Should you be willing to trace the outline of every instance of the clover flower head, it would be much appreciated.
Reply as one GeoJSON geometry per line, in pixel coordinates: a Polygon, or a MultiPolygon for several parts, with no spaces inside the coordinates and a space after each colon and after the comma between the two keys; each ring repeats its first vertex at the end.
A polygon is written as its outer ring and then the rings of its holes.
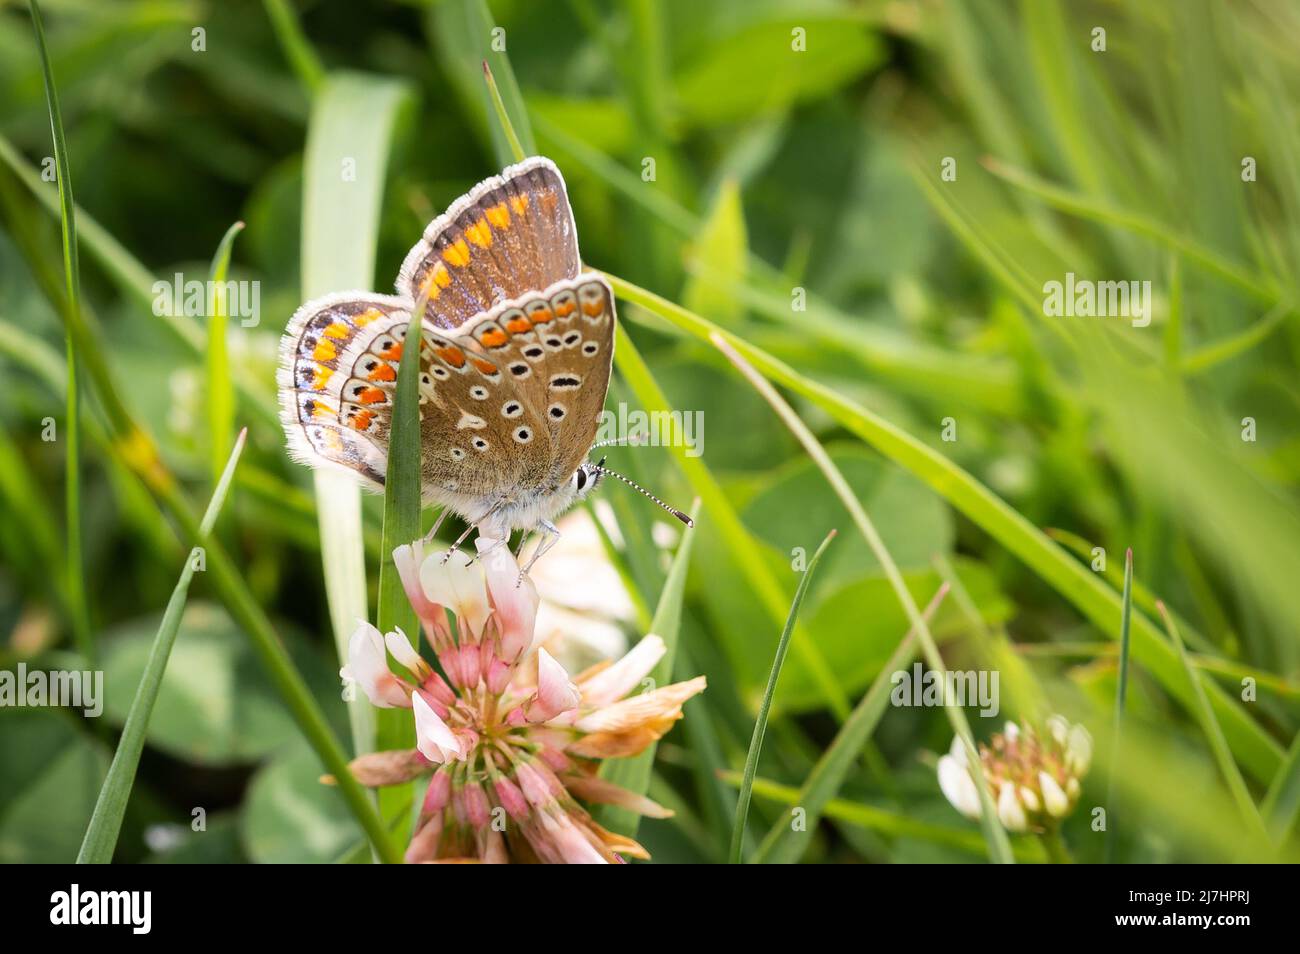
{"type": "MultiPolygon", "coordinates": [[[[1092,738],[1083,726],[1069,724],[1062,716],[1054,715],[1045,722],[1045,730],[1040,732],[1027,723],[1007,723],[1004,730],[979,747],[979,765],[994,800],[998,818],[1009,832],[1049,831],[1073,811],[1081,791],[1081,782],[1091,764],[1092,738]]],[[[972,820],[981,817],[980,800],[962,739],[955,737],[949,753],[938,759],[938,782],[946,798],[961,813],[972,820]]]]}
{"type": "Polygon", "coordinates": [[[521,573],[505,542],[479,538],[477,560],[462,552],[425,554],[420,541],[396,549],[393,561],[442,672],[435,671],[400,630],[384,635],[362,622],[350,640],[348,662],[340,674],[360,686],[375,706],[412,708],[416,732],[415,750],[367,753],[352,762],[353,775],[368,787],[395,784],[430,776],[414,835],[405,854],[408,862],[455,861],[573,863],[615,863],[649,856],[637,842],[602,828],[592,817],[587,806],[608,803],[656,818],[671,814],[656,803],[598,777],[601,759],[636,755],[663,736],[682,715],[682,704],[706,687],[703,676],[631,695],[667,652],[662,638],[648,634],[619,661],[601,663],[573,677],[544,649],[532,646],[539,599],[531,579],[521,573]],[[389,656],[406,672],[401,676],[389,666],[389,656]]]}

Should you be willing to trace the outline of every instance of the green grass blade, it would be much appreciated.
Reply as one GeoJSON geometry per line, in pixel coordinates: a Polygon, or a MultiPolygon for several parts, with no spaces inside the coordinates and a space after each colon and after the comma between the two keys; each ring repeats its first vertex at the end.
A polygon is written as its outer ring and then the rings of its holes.
{"type": "Polygon", "coordinates": [[[52,136],[57,177],[65,284],[66,398],[63,432],[65,459],[66,586],[74,640],[88,667],[94,668],[96,652],[90,623],[83,562],[80,469],[80,440],[79,331],[81,324],[80,276],[76,219],[67,148],[57,90],[47,47],[42,17],[36,0],[28,0],[41,64],[52,136]]]}
{"type": "MultiPolygon", "coordinates": [[[[1043,530],[1049,537],[1090,565],[1094,559],[1094,544],[1078,534],[1055,527],[1047,527],[1043,530]]],[[[1131,582],[1131,597],[1133,605],[1153,615],[1158,615],[1156,608],[1157,596],[1135,576],[1131,582]]],[[[1181,615],[1174,614],[1186,642],[1200,652],[1218,652],[1217,648],[1202,633],[1191,627],[1181,615]]],[[[1122,592],[1125,574],[1123,569],[1117,569],[1112,561],[1107,561],[1105,569],[1098,572],[1122,592]]]]}
{"type": "Polygon", "coordinates": [[[1276,844],[1282,844],[1289,838],[1300,814],[1300,733],[1297,733],[1287,754],[1286,759],[1269,788],[1261,805],[1261,813],[1267,821],[1272,836],[1276,844]]]}
{"type": "MultiPolygon", "coordinates": [[[[788,600],[769,566],[763,559],[760,547],[752,538],[739,516],[732,502],[701,457],[688,456],[683,447],[675,447],[675,457],[681,470],[702,502],[708,517],[726,543],[735,563],[777,627],[784,625],[788,609],[788,600]]],[[[670,412],[668,401],[625,329],[620,324],[616,329],[615,363],[620,373],[646,412],[651,415],[670,412]]],[[[851,708],[843,689],[803,625],[796,624],[793,646],[795,653],[816,681],[828,706],[842,722],[851,708]]]]}
{"type": "Polygon", "coordinates": [[[1175,647],[1189,680],[1194,687],[1196,702],[1193,712],[1205,735],[1224,779],[1251,834],[1257,834],[1263,843],[1266,839],[1266,834],[1260,813],[1251,796],[1248,788],[1233,757],[1232,751],[1205,694],[1201,678],[1194,670],[1177,626],[1161,601],[1157,606],[1170,638],[1175,647]]]}
{"type": "MultiPolygon", "coordinates": [[[[1122,732],[1129,673],[1130,630],[1133,588],[1133,555],[1130,547],[1126,552],[1123,583],[1118,673],[1112,741],[1112,766],[1119,764],[1122,742],[1122,732]]],[[[1115,802],[1114,769],[1112,768],[1108,784],[1105,813],[1107,827],[1105,856],[1107,863],[1113,862],[1115,846],[1114,822],[1116,806],[1115,802]]]]}
{"type": "Polygon", "coordinates": [[[772,668],[756,718],[739,791],[729,851],[729,863],[741,864],[745,829],[753,784],[757,770],[765,732],[777,683],[798,614],[817,565],[823,553],[837,532],[833,529],[818,547],[807,567],[796,591],[785,626],[782,632],[773,661],[772,668]]]}
{"type": "Polygon", "coordinates": [[[245,224],[241,221],[233,223],[223,237],[213,258],[209,274],[211,292],[208,311],[209,322],[207,356],[207,401],[210,459],[214,484],[220,479],[230,450],[235,416],[235,400],[230,371],[227,340],[228,310],[224,287],[229,267],[234,240],[245,224]]]}
{"type": "MultiPolygon", "coordinates": [[[[663,638],[667,651],[650,675],[655,686],[669,685],[672,681],[673,665],[679,637],[685,587],[694,540],[694,529],[685,529],[655,610],[649,631],[663,638]]],[[[653,743],[637,756],[608,760],[602,765],[601,776],[637,794],[645,794],[649,786],[657,744],[653,743]]],[[[641,816],[627,810],[610,806],[599,806],[595,811],[596,818],[605,827],[635,838],[641,816]]],[[[696,500],[691,509],[692,520],[698,519],[701,501],[696,500]]]]}
{"type": "Polygon", "coordinates": [[[508,144],[512,160],[516,162],[522,161],[527,155],[518,137],[499,88],[488,62],[484,60],[482,66],[489,97],[498,124],[508,144]]]}
{"type": "MultiPolygon", "coordinates": [[[[386,479],[377,612],[377,627],[385,633],[401,628],[419,650],[420,628],[415,613],[406,596],[392,558],[392,550],[420,536],[421,484],[421,454],[418,380],[419,376],[420,332],[426,302],[421,301],[415,310],[401,358],[395,390],[386,479]]],[[[383,709],[376,712],[376,735],[374,747],[380,751],[415,747],[414,722],[406,709],[383,709]]],[[[414,781],[403,785],[382,787],[378,793],[381,814],[390,821],[402,817],[413,799],[414,781]]]]}
{"type": "Polygon", "coordinates": [[[440,58],[470,116],[489,137],[498,163],[503,166],[515,161],[517,153],[506,130],[511,129],[519,149],[527,156],[537,151],[525,106],[507,54],[508,36],[496,24],[485,0],[444,0],[430,6],[429,15],[440,58]],[[485,63],[496,80],[509,123],[504,125],[491,120],[495,110],[489,89],[483,81],[483,70],[485,63]]]}
{"type": "Polygon", "coordinates": [[[276,37],[287,60],[308,95],[316,94],[325,81],[325,69],[312,45],[304,33],[296,11],[287,0],[264,0],[264,6],[276,37]]]}
{"type": "Polygon", "coordinates": [[[155,635],[148,659],[125,723],[115,754],[100,792],[77,859],[81,864],[106,864],[111,862],[131,792],[154,706],[161,688],[171,651],[177,636],[197,558],[212,531],[229,489],[247,434],[246,428],[237,438],[222,473],[219,477],[200,526],[200,536],[194,550],[187,556],[185,566],[169,600],[163,618],[155,635]]]}
{"type": "Polygon", "coordinates": [[[1087,219],[1117,226],[1146,237],[1178,252],[1204,269],[1259,299],[1275,304],[1282,295],[1273,285],[1259,280],[1240,264],[1174,231],[1164,223],[1136,212],[1131,212],[1048,183],[1032,175],[988,157],[983,163],[990,172],[1014,186],[1025,190],[1056,208],[1087,219]]]}
{"type": "MultiPolygon", "coordinates": [[[[896,838],[911,838],[981,856],[986,854],[987,846],[980,834],[965,829],[916,820],[905,815],[847,799],[832,798],[823,805],[822,814],[827,818],[896,838]]],[[[787,806],[802,806],[800,788],[758,777],[753,786],[754,795],[787,806]]],[[[1045,861],[1045,854],[1035,840],[1022,840],[1011,847],[1017,861],[1036,863],[1045,861]]],[[[727,771],[722,777],[723,781],[733,786],[739,786],[742,781],[741,774],[727,771]]]]}
{"type": "MultiPolygon", "coordinates": [[[[1100,631],[1112,639],[1117,631],[1122,607],[1119,594],[1069,555],[1030,522],[962,468],[921,441],[834,390],[803,375],[761,349],[669,301],[623,279],[605,273],[618,296],[647,309],[693,337],[707,342],[716,331],[765,377],[806,397],[849,431],[922,480],[1077,608],[1100,631]]],[[[1227,695],[1213,686],[1206,688],[1217,715],[1243,765],[1259,780],[1270,783],[1282,762],[1282,748],[1227,695]]],[[[1193,690],[1172,647],[1153,623],[1140,613],[1133,616],[1133,657],[1185,706],[1193,705],[1193,690]]]]}
{"type": "MultiPolygon", "coordinates": [[[[407,91],[400,83],[359,74],[333,74],[326,79],[314,102],[305,151],[302,232],[302,294],[306,300],[338,290],[374,288],[375,253],[390,144],[407,91]]],[[[339,659],[346,659],[348,640],[358,620],[369,620],[360,489],[347,475],[317,470],[314,475],[323,566],[332,627],[339,659]]],[[[375,742],[375,713],[366,699],[360,695],[348,705],[355,752],[370,752],[375,742]]]]}
{"type": "MultiPolygon", "coordinates": [[[[942,675],[945,669],[938,647],[920,610],[907,587],[897,566],[872,521],[842,474],[813,434],[771,384],[760,374],[717,332],[709,339],[733,364],[771,406],[818,466],[873,551],[918,637],[929,668],[942,675]]],[[[998,820],[987,782],[982,773],[973,773],[982,806],[981,824],[988,842],[990,859],[998,863],[1013,863],[1008,836],[998,820]]],[[[953,730],[966,744],[969,764],[975,766],[980,764],[975,742],[961,704],[945,693],[944,706],[953,730]]]]}
{"type": "Polygon", "coordinates": [[[1184,356],[1181,362],[1182,371],[1189,375],[1201,374],[1244,354],[1265,340],[1289,318],[1295,314],[1295,309],[1286,301],[1274,307],[1263,317],[1240,332],[1199,347],[1184,356]]]}
{"type": "MultiPolygon", "coordinates": [[[[797,831],[784,819],[778,820],[764,838],[751,858],[750,863],[796,863],[810,844],[809,836],[875,730],[889,703],[893,673],[909,665],[916,653],[916,633],[913,628],[903,639],[815,765],[792,803],[803,809],[803,831],[797,831]]],[[[944,583],[924,610],[923,618],[931,619],[949,590],[944,583]]]]}

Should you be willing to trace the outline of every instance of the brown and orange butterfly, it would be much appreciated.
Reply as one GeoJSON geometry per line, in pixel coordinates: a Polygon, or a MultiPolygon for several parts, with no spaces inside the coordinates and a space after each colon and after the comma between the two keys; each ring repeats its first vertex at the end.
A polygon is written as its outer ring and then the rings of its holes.
{"type": "MultiPolygon", "coordinates": [[[[595,487],[606,473],[627,480],[588,460],[608,389],[616,323],[613,294],[601,275],[582,271],[575,226],[562,175],[550,160],[534,156],[477,185],[430,224],[401,267],[394,297],[358,291],[335,293],[303,304],[291,318],[281,344],[278,378],[282,418],[292,456],[308,465],[344,468],[375,489],[383,488],[398,365],[417,300],[427,294],[418,359],[423,498],[461,516],[487,537],[503,541],[514,530],[542,530],[548,534],[533,560],[557,537],[552,520],[595,487]]],[[[687,523],[689,518],[647,494],[687,523]]]]}

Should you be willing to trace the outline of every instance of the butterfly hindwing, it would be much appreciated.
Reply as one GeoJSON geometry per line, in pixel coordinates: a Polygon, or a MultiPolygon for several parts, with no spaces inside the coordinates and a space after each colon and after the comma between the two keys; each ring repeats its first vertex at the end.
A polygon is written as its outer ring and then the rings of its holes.
{"type": "Polygon", "coordinates": [[[424,291],[430,297],[425,319],[440,328],[456,329],[464,322],[526,292],[546,288],[559,280],[576,276],[580,268],[576,231],[563,177],[548,159],[535,157],[505,169],[501,175],[483,181],[431,223],[403,263],[397,283],[398,296],[416,301],[424,291]]]}
{"type": "Polygon", "coordinates": [[[322,462],[355,471],[373,486],[382,486],[387,457],[387,414],[383,408],[391,406],[388,357],[375,352],[376,362],[367,362],[367,393],[356,393],[357,355],[377,343],[381,347],[390,328],[409,321],[408,304],[397,298],[358,292],[332,294],[303,304],[291,319],[281,342],[278,380],[282,420],[293,456],[308,463],[322,462]]]}
{"type": "Polygon", "coordinates": [[[542,369],[545,388],[545,403],[542,414],[550,431],[553,446],[552,477],[567,479],[586,458],[595,437],[608,390],[614,343],[615,315],[613,294],[602,277],[590,273],[581,275],[573,283],[565,283],[550,299],[553,321],[539,328],[539,336],[545,351],[542,369]]]}
{"type": "MultiPolygon", "coordinates": [[[[518,482],[529,456],[549,454],[548,436],[512,378],[500,349],[487,348],[470,335],[431,327],[426,322],[424,340],[433,357],[421,379],[421,440],[422,478],[427,498],[451,502],[457,499],[490,500],[518,482]]],[[[485,316],[474,325],[493,320],[485,316]]]]}

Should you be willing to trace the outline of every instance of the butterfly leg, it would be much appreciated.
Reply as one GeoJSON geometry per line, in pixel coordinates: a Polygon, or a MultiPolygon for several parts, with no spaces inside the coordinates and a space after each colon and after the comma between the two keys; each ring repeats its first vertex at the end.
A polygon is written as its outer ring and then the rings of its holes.
{"type": "Polygon", "coordinates": [[[549,521],[542,521],[540,525],[543,537],[528,561],[521,570],[516,586],[522,583],[523,578],[540,557],[550,550],[559,540],[560,533],[557,527],[549,521]]]}
{"type": "Polygon", "coordinates": [[[470,534],[474,529],[476,525],[471,522],[462,533],[452,544],[442,558],[442,563],[446,563],[451,557],[463,544],[470,534]]]}
{"type": "Polygon", "coordinates": [[[459,537],[455,540],[442,559],[442,563],[446,563],[457,550],[459,550],[472,531],[486,520],[500,507],[499,503],[492,505],[487,511],[476,520],[470,521],[466,528],[459,537]]]}

